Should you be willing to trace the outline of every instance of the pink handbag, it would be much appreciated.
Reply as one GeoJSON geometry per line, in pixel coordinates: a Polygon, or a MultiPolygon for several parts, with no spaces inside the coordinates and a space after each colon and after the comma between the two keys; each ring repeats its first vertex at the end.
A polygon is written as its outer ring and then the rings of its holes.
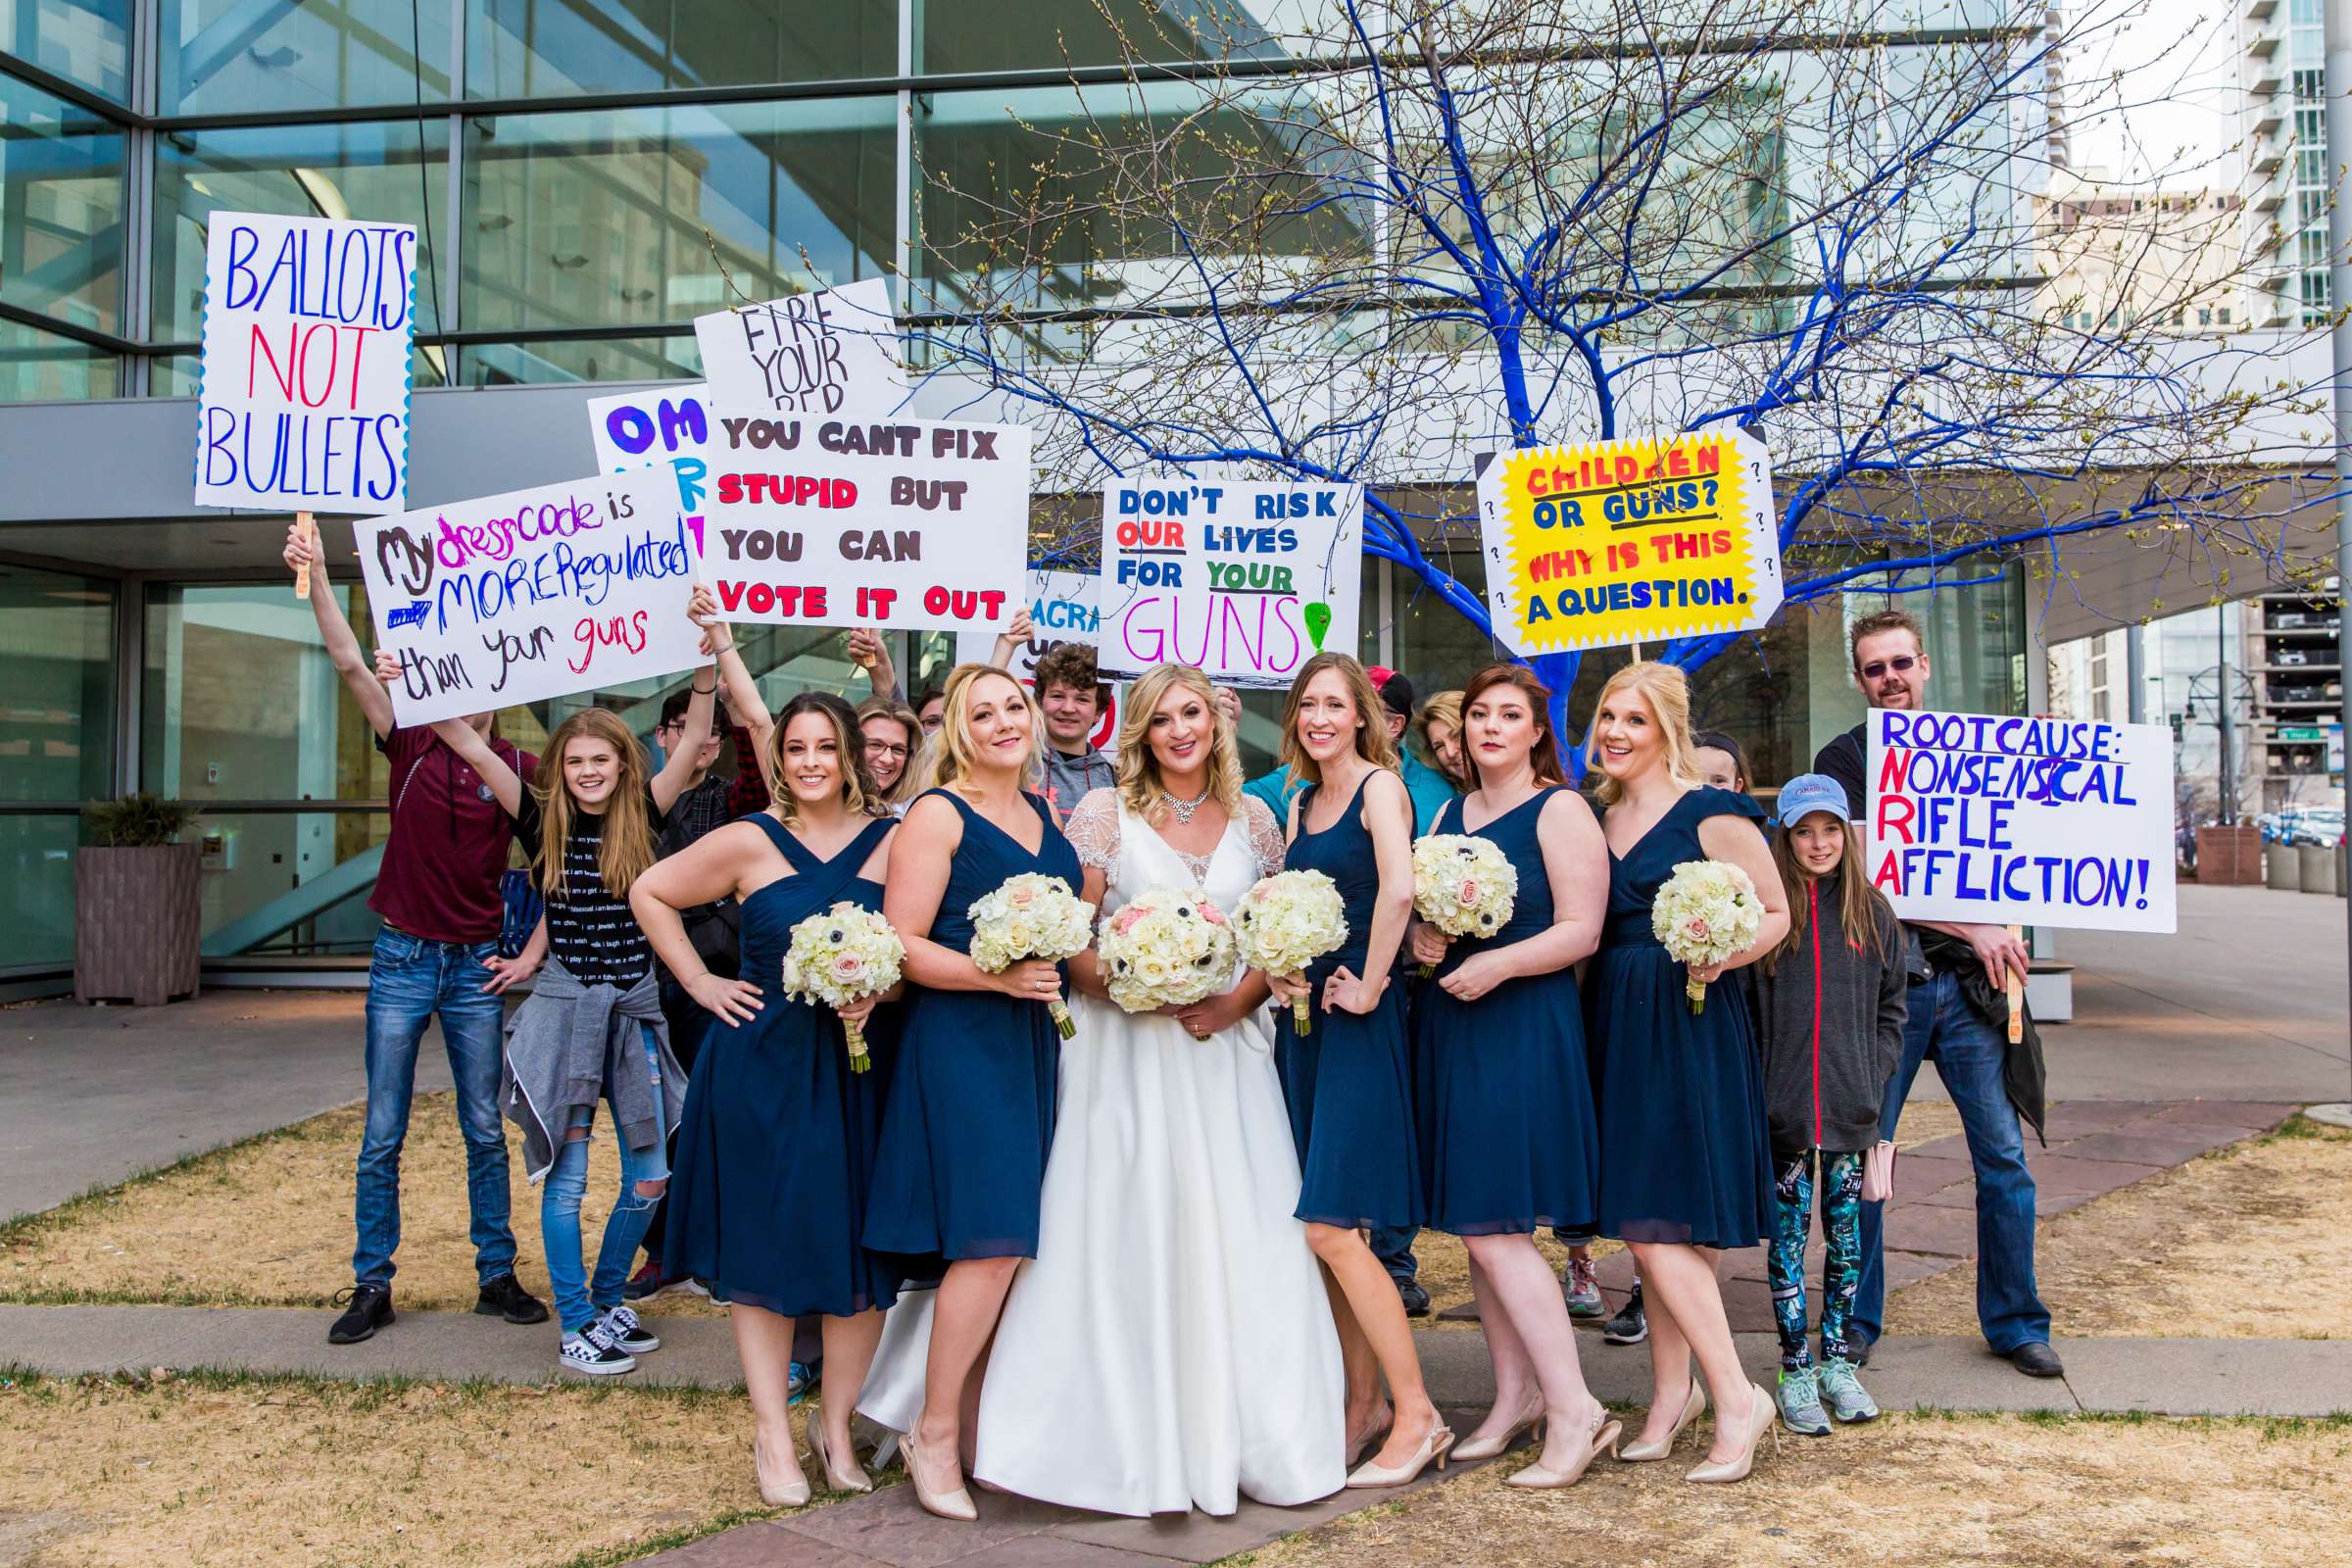
{"type": "Polygon", "coordinates": [[[1866,1201],[1885,1202],[1892,1197],[1894,1172],[1897,1151],[1896,1145],[1891,1140],[1881,1140],[1865,1152],[1865,1163],[1860,1197],[1866,1201]]]}

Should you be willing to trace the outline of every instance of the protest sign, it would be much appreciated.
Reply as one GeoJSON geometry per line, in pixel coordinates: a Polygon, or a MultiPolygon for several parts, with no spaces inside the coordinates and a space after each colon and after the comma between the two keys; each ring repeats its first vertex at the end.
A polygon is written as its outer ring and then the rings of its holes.
{"type": "Polygon", "coordinates": [[[194,496],[196,505],[375,514],[403,511],[410,409],[416,233],[412,225],[259,214],[214,213],[208,234],[194,496]]]}
{"type": "Polygon", "coordinates": [[[2176,929],[2173,829],[2174,782],[2171,734],[2167,726],[1886,710],[1872,710],[1866,721],[1868,805],[1866,862],[1873,882],[1904,918],[2171,933],[2176,929]]]}
{"type": "Polygon", "coordinates": [[[1518,450],[1495,455],[1478,475],[1479,512],[1494,635],[1521,657],[1749,629],[1765,624],[1782,604],[1783,592],[1768,454],[1762,442],[1732,429],[1699,434],[1518,450]]]}
{"type": "Polygon", "coordinates": [[[1214,680],[1241,687],[1282,688],[1317,650],[1357,651],[1362,543],[1362,494],[1358,485],[1170,480],[1122,482],[1104,490],[1102,634],[1098,643],[1101,666],[1107,674],[1137,675],[1165,661],[1196,664],[1214,680]]]}
{"type": "Polygon", "coordinates": [[[1023,427],[918,421],[769,416],[731,411],[722,403],[710,416],[710,482],[703,503],[709,548],[703,567],[725,617],[738,621],[956,630],[1002,629],[1021,601],[1028,531],[1031,431],[1023,427]]]}
{"type": "Polygon", "coordinates": [[[587,405],[597,472],[611,474],[649,469],[664,469],[674,482],[677,515],[689,530],[699,554],[703,547],[704,504],[709,470],[710,400],[708,386],[689,385],[627,393],[590,400],[587,405]]]}
{"type": "Polygon", "coordinates": [[[887,281],[876,278],[699,317],[694,323],[710,400],[731,409],[818,416],[884,416],[898,413],[907,391],[897,358],[899,345],[887,281]]]}
{"type": "Polygon", "coordinates": [[[399,723],[415,724],[687,670],[701,663],[699,632],[686,617],[698,555],[690,533],[675,512],[673,486],[656,472],[591,478],[354,523],[355,535],[380,647],[396,653],[403,668],[391,692],[399,723]]]}
{"type": "MultiPolygon", "coordinates": [[[[1034,684],[1036,664],[1046,653],[1068,642],[1099,643],[1101,579],[1097,573],[1034,566],[1028,571],[1025,601],[1030,609],[1033,630],[1029,639],[1013,650],[1009,671],[1025,684],[1034,684]]],[[[996,636],[991,632],[963,631],[956,636],[956,662],[986,663],[994,657],[996,636]]],[[[1118,704],[1124,688],[1114,685],[1111,698],[1091,740],[1097,748],[1110,747],[1116,736],[1118,704]]]]}

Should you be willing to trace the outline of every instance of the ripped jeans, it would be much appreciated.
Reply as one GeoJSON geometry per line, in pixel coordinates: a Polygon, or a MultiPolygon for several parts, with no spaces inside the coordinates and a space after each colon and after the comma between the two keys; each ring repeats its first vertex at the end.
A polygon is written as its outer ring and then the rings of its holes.
{"type": "MultiPolygon", "coordinates": [[[[541,1202],[542,1241],[558,1317],[565,1333],[584,1332],[604,1311],[620,1302],[623,1284],[670,1172],[664,1143],[659,1139],[645,1151],[633,1151],[621,1139],[619,1196],[605,1225],[593,1280],[586,1277],[579,1212],[586,1188],[588,1150],[595,1114],[594,1106],[576,1107],[570,1122],[574,1133],[561,1145],[544,1184],[541,1202]],[[654,1194],[640,1193],[640,1185],[656,1186],[654,1194]]],[[[654,1066],[657,1102],[661,1092],[658,1049],[652,1028],[645,1026],[645,1047],[654,1066]]]]}

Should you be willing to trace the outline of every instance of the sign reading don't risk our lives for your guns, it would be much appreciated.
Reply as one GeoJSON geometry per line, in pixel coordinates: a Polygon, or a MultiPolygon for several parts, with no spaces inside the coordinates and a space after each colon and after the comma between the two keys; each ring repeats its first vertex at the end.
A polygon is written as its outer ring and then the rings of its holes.
{"type": "Polygon", "coordinates": [[[402,673],[390,688],[399,723],[416,724],[678,672],[701,664],[698,630],[686,617],[698,562],[693,538],[676,512],[674,487],[666,474],[647,470],[564,483],[353,523],[379,646],[398,656],[402,673]]]}
{"type": "Polygon", "coordinates": [[[1023,427],[904,419],[833,418],[742,413],[722,405],[710,412],[709,479],[703,502],[706,575],[725,619],[748,622],[859,625],[891,629],[1002,630],[1022,602],[1029,522],[1031,432],[1023,427]]]}

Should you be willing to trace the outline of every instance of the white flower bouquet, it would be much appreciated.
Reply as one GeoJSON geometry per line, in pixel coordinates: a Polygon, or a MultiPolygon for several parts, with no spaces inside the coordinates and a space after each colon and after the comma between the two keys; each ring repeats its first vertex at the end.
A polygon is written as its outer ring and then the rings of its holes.
{"type": "MultiPolygon", "coordinates": [[[[1654,935],[1674,959],[1691,966],[1717,965],[1750,946],[1759,929],[1764,906],[1749,876],[1738,866],[1704,859],[1680,863],[1659,890],[1653,903],[1652,925],[1654,935]]],[[[1687,978],[1686,991],[1693,1015],[1703,1010],[1706,982],[1687,978]]]]}
{"type": "Polygon", "coordinates": [[[1231,982],[1237,957],[1234,932],[1223,911],[1199,888],[1154,888],[1146,891],[1104,920],[1097,945],[1110,999],[1129,1013],[1150,1012],[1165,1004],[1187,1005],[1219,992],[1231,982]]]}
{"type": "MultiPolygon", "coordinates": [[[[1518,870],[1492,840],[1468,834],[1430,834],[1414,841],[1412,848],[1415,909],[1422,919],[1450,937],[1487,937],[1498,931],[1511,919],[1518,884],[1518,870]]],[[[1419,972],[1425,980],[1434,974],[1436,965],[1422,964],[1419,972]]]]}
{"type": "MultiPolygon", "coordinates": [[[[1297,976],[1315,960],[1339,948],[1349,935],[1343,899],[1330,875],[1317,870],[1288,870],[1263,878],[1244,897],[1234,915],[1235,934],[1241,960],[1271,976],[1297,976]]],[[[1309,999],[1299,998],[1294,1004],[1294,1025],[1298,1034],[1311,1033],[1309,999]]]]}
{"type": "MultiPolygon", "coordinates": [[[[788,996],[839,1009],[891,989],[900,982],[905,953],[901,939],[880,913],[845,901],[795,923],[782,964],[782,986],[788,996]]],[[[870,1057],[859,1024],[844,1018],[843,1023],[851,1072],[863,1073],[870,1069],[870,1057]]]]}
{"type": "MultiPolygon", "coordinates": [[[[1031,957],[1058,962],[1084,951],[1091,941],[1094,906],[1080,900],[1063,879],[1033,872],[1016,874],[971,905],[967,912],[974,928],[968,956],[984,973],[1001,973],[1014,963],[1031,957]]],[[[1065,1040],[1074,1037],[1074,1025],[1062,999],[1057,995],[1048,1004],[1059,1034],[1065,1040]]]]}

